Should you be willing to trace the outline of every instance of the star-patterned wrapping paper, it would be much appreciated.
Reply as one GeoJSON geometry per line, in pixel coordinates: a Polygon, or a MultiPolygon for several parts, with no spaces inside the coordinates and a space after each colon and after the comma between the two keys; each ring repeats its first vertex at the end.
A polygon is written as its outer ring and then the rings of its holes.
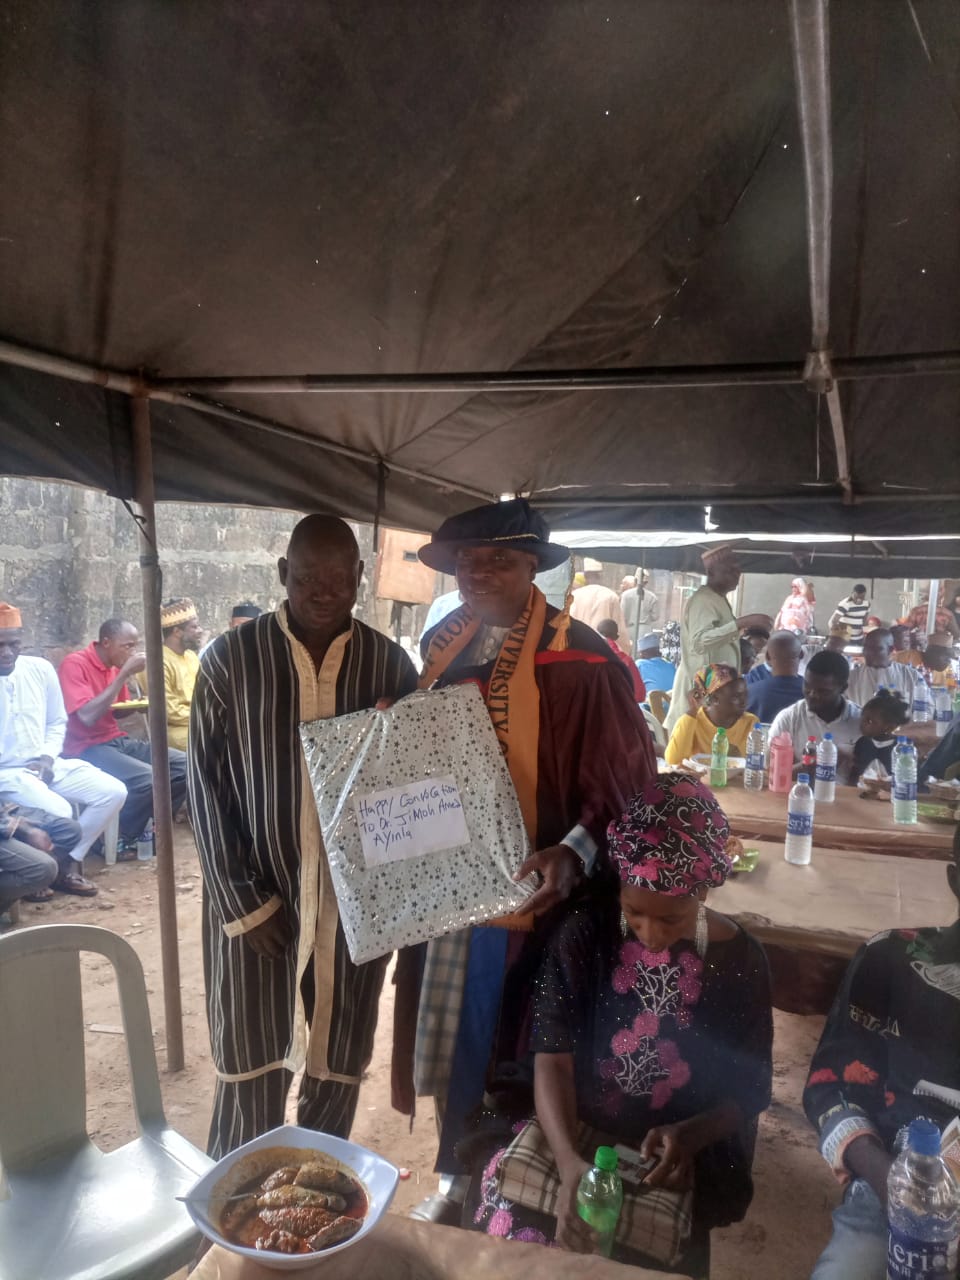
{"type": "Polygon", "coordinates": [[[302,724],[300,732],[341,919],[351,958],[356,963],[515,911],[534,889],[533,882],[514,883],[512,877],[531,851],[516,793],[479,689],[472,683],[440,690],[414,693],[385,711],[365,711],[302,724]]]}

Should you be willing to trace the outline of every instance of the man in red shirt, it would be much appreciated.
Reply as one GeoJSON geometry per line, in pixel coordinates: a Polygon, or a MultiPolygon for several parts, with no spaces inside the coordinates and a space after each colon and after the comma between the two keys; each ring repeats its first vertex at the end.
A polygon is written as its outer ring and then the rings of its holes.
{"type": "MultiPolygon", "coordinates": [[[[153,807],[150,743],[130,738],[119,726],[111,706],[130,699],[125,680],[145,670],[145,662],[137,629],[131,622],[112,618],[101,625],[98,639],[83,650],[66,656],[58,671],[68,717],[63,755],[82,758],[123,782],[129,792],[119,816],[121,834],[126,842],[134,841],[148,827],[153,807]]],[[[174,812],[182,804],[186,794],[186,753],[170,748],[169,755],[171,790],[174,812]]]]}

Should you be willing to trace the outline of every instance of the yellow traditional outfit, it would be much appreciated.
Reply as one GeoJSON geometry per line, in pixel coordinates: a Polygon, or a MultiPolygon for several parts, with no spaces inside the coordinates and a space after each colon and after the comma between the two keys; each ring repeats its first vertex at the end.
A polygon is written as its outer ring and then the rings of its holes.
{"type": "Polygon", "coordinates": [[[181,750],[186,751],[191,704],[199,668],[198,654],[189,649],[180,655],[164,644],[163,651],[163,661],[169,745],[181,750]]]}
{"type": "MultiPolygon", "coordinates": [[[[717,727],[710,719],[704,707],[700,707],[695,715],[686,713],[677,721],[664,754],[667,764],[679,765],[685,759],[697,754],[710,753],[717,727]]],[[[742,715],[732,727],[726,729],[731,754],[745,755],[748,735],[759,718],[748,712],[742,715]]]]}

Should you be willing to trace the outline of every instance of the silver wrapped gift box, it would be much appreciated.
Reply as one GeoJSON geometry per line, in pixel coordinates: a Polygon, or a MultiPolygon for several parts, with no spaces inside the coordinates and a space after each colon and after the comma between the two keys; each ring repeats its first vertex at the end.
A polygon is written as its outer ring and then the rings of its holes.
{"type": "Polygon", "coordinates": [[[516,911],[534,889],[531,880],[516,885],[512,878],[531,851],[517,796],[480,691],[473,683],[442,690],[414,693],[385,711],[365,711],[303,724],[300,731],[341,919],[351,958],[357,963],[516,911]]]}

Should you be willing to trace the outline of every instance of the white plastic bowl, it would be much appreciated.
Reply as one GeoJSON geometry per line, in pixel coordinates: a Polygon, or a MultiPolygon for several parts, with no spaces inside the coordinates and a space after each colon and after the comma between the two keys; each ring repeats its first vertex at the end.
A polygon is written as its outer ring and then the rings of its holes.
{"type": "Polygon", "coordinates": [[[326,1257],[350,1247],[366,1237],[375,1227],[390,1205],[397,1187],[399,1172],[394,1165],[370,1150],[344,1139],[296,1126],[286,1125],[273,1130],[251,1141],[223,1158],[194,1185],[184,1200],[188,1212],[202,1234],[228,1251],[254,1260],[265,1268],[280,1271],[295,1271],[317,1266],[326,1257]],[[324,1250],[308,1254],[288,1255],[238,1246],[225,1238],[208,1215],[208,1206],[215,1188],[233,1166],[250,1153],[272,1147],[300,1148],[329,1155],[353,1172],[363,1183],[369,1199],[369,1207],[363,1226],[353,1237],[324,1250]]]}
{"type": "MultiPolygon", "coordinates": [[[[691,757],[691,761],[700,772],[709,773],[711,764],[711,753],[700,753],[691,757]]],[[[727,770],[728,774],[736,773],[744,771],[746,766],[746,758],[737,756],[728,756],[727,763],[727,770]]]]}

